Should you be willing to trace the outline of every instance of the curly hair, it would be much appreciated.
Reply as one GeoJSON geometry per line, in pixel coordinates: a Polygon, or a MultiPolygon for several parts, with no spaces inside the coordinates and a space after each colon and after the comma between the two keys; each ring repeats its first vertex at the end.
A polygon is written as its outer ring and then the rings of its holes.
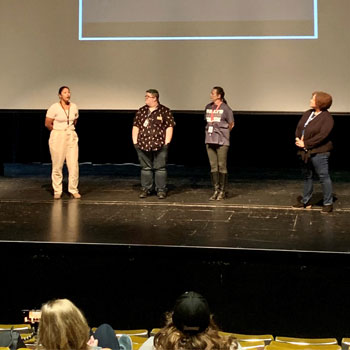
{"type": "Polygon", "coordinates": [[[72,302],[67,299],[58,299],[50,301],[42,306],[41,311],[41,318],[38,331],[38,349],[42,347],[47,350],[88,350],[89,331],[91,331],[83,314],[72,302]]]}
{"type": "Polygon", "coordinates": [[[212,315],[210,318],[210,322],[208,328],[204,331],[200,333],[183,333],[174,326],[172,319],[173,312],[169,312],[165,314],[166,320],[166,325],[154,336],[154,346],[156,350],[205,350],[230,350],[237,349],[237,343],[234,337],[220,334],[217,326],[213,320],[212,315]]]}

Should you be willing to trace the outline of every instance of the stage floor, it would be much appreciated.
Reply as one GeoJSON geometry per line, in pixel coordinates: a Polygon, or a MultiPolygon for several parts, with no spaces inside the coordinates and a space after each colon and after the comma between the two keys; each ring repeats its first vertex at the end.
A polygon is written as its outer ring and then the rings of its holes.
{"type": "Polygon", "coordinates": [[[65,192],[61,200],[53,200],[50,179],[50,165],[31,165],[5,164],[5,177],[0,178],[0,242],[60,243],[110,245],[212,248],[244,250],[263,250],[346,253],[350,253],[350,199],[349,174],[342,172],[332,173],[335,198],[335,212],[328,214],[321,213],[321,188],[316,181],[313,210],[292,209],[292,205],[301,192],[302,182],[298,169],[269,170],[265,169],[239,169],[231,171],[229,182],[229,199],[212,202],[208,200],[211,194],[209,176],[206,169],[190,169],[179,166],[169,166],[169,193],[167,199],[159,200],[155,195],[139,200],[139,167],[132,164],[95,166],[91,164],[82,164],[80,182],[81,200],[72,200],[65,192]]]}

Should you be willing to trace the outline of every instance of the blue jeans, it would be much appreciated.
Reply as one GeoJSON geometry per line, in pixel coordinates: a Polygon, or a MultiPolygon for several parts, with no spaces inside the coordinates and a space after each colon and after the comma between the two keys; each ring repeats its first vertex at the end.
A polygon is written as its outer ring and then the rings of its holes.
{"type": "Polygon", "coordinates": [[[142,189],[151,191],[153,188],[153,182],[155,182],[155,188],[157,192],[162,191],[166,191],[167,177],[166,165],[167,161],[168,151],[168,146],[164,145],[160,150],[156,151],[144,151],[137,147],[136,148],[139,160],[141,167],[141,183],[142,189]]]}
{"type": "Polygon", "coordinates": [[[330,153],[326,152],[327,153],[322,153],[312,154],[307,164],[305,164],[304,171],[304,190],[302,203],[306,204],[310,201],[313,193],[313,176],[315,172],[319,177],[323,192],[323,205],[329,205],[333,204],[332,182],[329,173],[329,168],[328,164],[330,153]]]}

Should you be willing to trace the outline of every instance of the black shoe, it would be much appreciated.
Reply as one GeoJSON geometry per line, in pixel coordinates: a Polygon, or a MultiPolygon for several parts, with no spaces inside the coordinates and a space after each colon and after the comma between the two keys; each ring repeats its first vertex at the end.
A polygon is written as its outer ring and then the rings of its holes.
{"type": "Polygon", "coordinates": [[[332,204],[330,205],[324,205],[321,212],[324,213],[329,213],[333,211],[333,206],[332,204]]]}
{"type": "Polygon", "coordinates": [[[310,202],[308,202],[305,204],[299,201],[297,203],[293,205],[293,208],[297,208],[310,209],[312,208],[312,204],[311,206],[310,202]]]}
{"type": "Polygon", "coordinates": [[[139,198],[146,198],[149,194],[150,196],[150,191],[146,189],[142,189],[140,195],[139,193],[139,198]]]}
{"type": "Polygon", "coordinates": [[[157,194],[158,199],[165,199],[166,197],[167,196],[165,191],[158,191],[157,194]]]}

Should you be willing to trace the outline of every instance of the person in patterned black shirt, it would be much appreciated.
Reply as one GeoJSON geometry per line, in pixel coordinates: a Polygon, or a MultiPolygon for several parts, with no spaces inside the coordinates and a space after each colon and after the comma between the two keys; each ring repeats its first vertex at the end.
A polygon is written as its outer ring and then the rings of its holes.
{"type": "Polygon", "coordinates": [[[157,90],[153,89],[146,90],[145,101],[145,105],[138,110],[134,119],[132,133],[132,139],[137,152],[141,168],[141,188],[140,198],[146,198],[151,192],[155,184],[155,189],[159,199],[165,199],[167,192],[167,175],[166,166],[168,151],[168,146],[171,141],[173,135],[174,119],[169,108],[164,106],[159,103],[159,94],[157,90]]]}

